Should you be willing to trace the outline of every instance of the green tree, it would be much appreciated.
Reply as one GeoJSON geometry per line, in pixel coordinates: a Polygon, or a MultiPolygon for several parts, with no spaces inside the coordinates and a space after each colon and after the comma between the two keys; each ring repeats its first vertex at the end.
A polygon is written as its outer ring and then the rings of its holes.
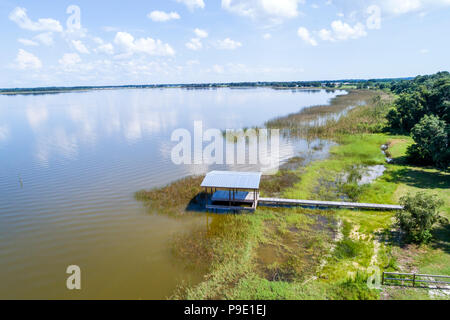
{"type": "Polygon", "coordinates": [[[391,91],[399,95],[394,105],[387,115],[388,122],[391,130],[395,131],[408,132],[420,121],[424,115],[436,115],[442,120],[448,123],[450,119],[450,72],[440,72],[433,75],[419,76],[412,80],[393,81],[390,87],[391,91]]]}
{"type": "Polygon", "coordinates": [[[426,111],[425,104],[425,100],[420,92],[415,92],[411,94],[401,94],[397,100],[395,104],[400,116],[400,125],[399,129],[409,132],[413,127],[422,118],[426,111]]]}
{"type": "Polygon", "coordinates": [[[395,131],[395,130],[399,130],[401,127],[402,120],[401,119],[401,115],[399,111],[398,111],[396,107],[391,107],[388,112],[386,116],[386,117],[388,121],[389,127],[395,131]]]}
{"type": "Polygon", "coordinates": [[[401,198],[400,202],[405,209],[396,213],[396,221],[401,230],[403,230],[406,234],[408,241],[419,243],[425,243],[430,241],[432,237],[431,231],[434,224],[438,221],[439,217],[438,209],[443,205],[443,201],[439,199],[434,195],[429,195],[424,192],[420,192],[414,195],[409,194],[401,198]]]}
{"type": "Polygon", "coordinates": [[[450,155],[448,142],[449,128],[445,121],[440,120],[439,117],[432,115],[426,115],[411,129],[411,134],[416,144],[409,147],[407,152],[410,160],[421,163],[431,163],[439,167],[446,168],[448,167],[450,160],[450,155]]]}

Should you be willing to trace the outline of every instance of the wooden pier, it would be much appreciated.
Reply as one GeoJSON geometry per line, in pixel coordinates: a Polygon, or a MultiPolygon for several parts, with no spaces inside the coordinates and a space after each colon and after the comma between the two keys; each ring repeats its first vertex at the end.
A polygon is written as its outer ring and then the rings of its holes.
{"type": "Polygon", "coordinates": [[[326,208],[343,208],[358,209],[381,210],[385,211],[396,210],[401,210],[404,208],[399,205],[377,204],[361,203],[344,202],[326,201],[304,200],[292,199],[270,198],[258,198],[258,205],[276,205],[299,206],[313,207],[326,208]]]}

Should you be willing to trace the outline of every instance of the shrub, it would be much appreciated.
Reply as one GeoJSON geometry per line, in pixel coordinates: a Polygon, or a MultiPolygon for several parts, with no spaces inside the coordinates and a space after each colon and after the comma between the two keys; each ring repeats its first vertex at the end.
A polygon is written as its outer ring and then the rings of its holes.
{"type": "Polygon", "coordinates": [[[439,219],[438,209],[443,205],[443,201],[439,199],[434,195],[429,195],[423,192],[412,195],[408,194],[400,199],[400,203],[404,206],[404,210],[397,212],[396,219],[398,226],[406,233],[407,241],[419,243],[425,243],[430,241],[432,237],[431,232],[432,227],[439,219]]]}

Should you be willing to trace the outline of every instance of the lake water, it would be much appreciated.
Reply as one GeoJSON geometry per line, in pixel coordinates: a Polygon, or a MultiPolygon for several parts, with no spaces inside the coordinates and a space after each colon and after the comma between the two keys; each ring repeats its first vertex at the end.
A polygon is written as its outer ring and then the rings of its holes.
{"type": "MultiPolygon", "coordinates": [[[[345,92],[289,90],[275,90],[266,88],[242,89],[223,89],[212,90],[156,89],[110,90],[41,95],[0,96],[0,298],[43,298],[153,299],[167,297],[182,280],[195,283],[201,280],[202,274],[183,268],[172,256],[170,242],[173,235],[207,223],[204,215],[176,218],[153,214],[133,198],[136,191],[164,185],[188,175],[205,173],[213,167],[202,165],[175,165],[171,160],[171,150],[177,144],[171,140],[171,134],[177,127],[192,130],[194,121],[202,120],[204,128],[237,129],[262,125],[269,119],[299,111],[304,107],[328,103],[330,99],[345,92]],[[80,266],[82,274],[82,290],[66,290],[66,267],[73,264],[80,266]]],[[[326,156],[331,143],[282,137],[279,156],[281,163],[294,156],[301,156],[310,160],[326,156]]],[[[240,165],[239,170],[258,170],[254,165],[240,165]]]]}

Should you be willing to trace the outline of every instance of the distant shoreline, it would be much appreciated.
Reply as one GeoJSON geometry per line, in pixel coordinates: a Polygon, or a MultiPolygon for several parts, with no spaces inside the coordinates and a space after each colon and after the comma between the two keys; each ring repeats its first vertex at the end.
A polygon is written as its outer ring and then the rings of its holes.
{"type": "Polygon", "coordinates": [[[5,88],[0,90],[0,95],[16,95],[51,94],[73,92],[81,92],[99,90],[137,89],[160,89],[173,88],[196,89],[234,88],[252,88],[263,87],[277,89],[309,89],[313,90],[322,89],[356,89],[356,86],[364,83],[375,82],[385,82],[407,80],[411,78],[387,78],[385,79],[357,80],[358,79],[343,80],[309,81],[272,82],[248,82],[226,83],[181,84],[163,84],[108,86],[84,86],[62,87],[48,87],[26,88],[5,88]]]}
{"type": "Polygon", "coordinates": [[[78,88],[54,89],[48,90],[50,89],[37,90],[33,89],[15,90],[10,90],[0,91],[0,95],[29,95],[52,94],[78,92],[98,91],[103,90],[115,90],[138,89],[179,89],[202,90],[225,88],[238,89],[266,88],[271,88],[277,90],[320,90],[324,89],[329,90],[341,90],[350,89],[347,87],[285,87],[257,85],[253,86],[230,86],[226,85],[220,86],[203,86],[201,87],[197,86],[193,87],[191,86],[182,85],[178,86],[164,86],[158,87],[154,86],[150,86],[112,87],[104,87],[86,88],[82,89],[78,88]]]}

